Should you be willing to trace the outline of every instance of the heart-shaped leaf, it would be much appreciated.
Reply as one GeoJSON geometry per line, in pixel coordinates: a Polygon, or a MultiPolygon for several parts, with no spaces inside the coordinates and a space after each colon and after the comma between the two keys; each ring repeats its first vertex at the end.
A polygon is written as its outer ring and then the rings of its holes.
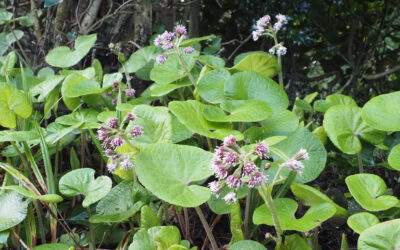
{"type": "Polygon", "coordinates": [[[362,109],[362,117],[365,122],[370,126],[376,129],[386,131],[400,131],[400,114],[398,108],[400,104],[400,91],[396,91],[398,92],[394,92],[377,96],[371,99],[366,103],[362,109]]]}
{"type": "Polygon", "coordinates": [[[187,76],[188,72],[192,69],[195,64],[197,55],[198,57],[198,52],[193,53],[189,54],[182,53],[182,59],[185,65],[186,66],[182,66],[178,55],[175,54],[169,55],[165,63],[161,64],[156,64],[153,68],[150,73],[150,79],[158,84],[165,84],[173,82],[183,78],[187,76]]]}
{"type": "MultiPolygon", "coordinates": [[[[314,136],[311,132],[304,128],[302,128],[297,130],[291,134],[284,140],[275,145],[271,146],[271,150],[275,161],[286,161],[290,157],[294,155],[302,148],[306,149],[309,155],[309,160],[303,161],[304,169],[302,173],[296,175],[296,182],[305,183],[312,181],[318,177],[325,167],[327,156],[326,151],[320,140],[314,136]]],[[[272,179],[275,174],[278,166],[276,164],[270,168],[267,173],[272,179]]],[[[282,172],[282,176],[287,176],[290,170],[284,169],[282,172]]]]}
{"type": "Polygon", "coordinates": [[[369,211],[381,211],[386,210],[397,205],[399,201],[396,197],[389,195],[384,195],[387,191],[387,187],[383,179],[377,175],[364,173],[362,174],[357,174],[349,176],[345,179],[346,184],[351,194],[354,198],[361,206],[363,208],[369,211]]]}
{"type": "Polygon", "coordinates": [[[106,176],[101,176],[95,179],[94,176],[95,170],[88,168],[83,168],[81,169],[73,170],[62,176],[59,182],[59,190],[63,195],[71,197],[71,196],[84,195],[85,197],[82,203],[83,207],[87,207],[105,197],[109,192],[111,190],[112,182],[110,178],[106,176]]]}
{"type": "Polygon", "coordinates": [[[217,56],[209,55],[202,55],[197,59],[203,64],[209,66],[215,69],[222,68],[224,68],[225,64],[225,60],[217,56]]]}
{"type": "Polygon", "coordinates": [[[361,212],[361,213],[354,214],[349,217],[347,221],[348,226],[354,231],[359,234],[360,234],[366,229],[370,227],[379,223],[379,219],[374,215],[370,213],[365,212],[361,212]]]}
{"type": "Polygon", "coordinates": [[[290,188],[293,194],[299,199],[307,206],[311,206],[318,205],[324,203],[328,203],[332,205],[336,208],[336,215],[339,216],[343,216],[347,214],[347,210],[342,207],[338,205],[333,201],[326,195],[317,189],[307,185],[297,183],[293,183],[290,188]]]}
{"type": "Polygon", "coordinates": [[[343,152],[347,154],[355,154],[360,152],[362,148],[359,138],[363,138],[365,140],[374,144],[379,144],[383,142],[385,134],[370,127],[361,120],[361,110],[359,107],[353,106],[336,105],[330,108],[329,108],[325,115],[323,123],[324,128],[333,144],[343,152]]]}
{"type": "Polygon", "coordinates": [[[261,122],[262,126],[258,127],[253,126],[246,130],[244,134],[245,138],[249,140],[253,143],[264,139],[271,136],[286,135],[290,134],[296,130],[299,126],[299,118],[292,112],[288,110],[286,110],[276,113],[271,117],[266,120],[261,122]]]}
{"type": "Polygon", "coordinates": [[[85,109],[83,110],[78,111],[62,116],[58,117],[55,121],[56,123],[67,126],[76,126],[79,124],[84,124],[80,126],[83,129],[94,129],[99,127],[98,120],[97,121],[98,112],[92,109],[85,109]]]}
{"type": "Polygon", "coordinates": [[[78,73],[73,73],[67,76],[62,84],[61,91],[62,96],[66,98],[73,98],[90,95],[95,94],[99,94],[103,92],[104,91],[96,81],[88,78],[78,73]]]}
{"type": "Polygon", "coordinates": [[[9,128],[16,128],[16,115],[23,118],[27,118],[31,115],[32,111],[32,107],[25,93],[19,90],[7,83],[0,83],[0,125],[9,128]]]}
{"type": "Polygon", "coordinates": [[[35,86],[31,89],[31,92],[33,96],[39,95],[37,99],[38,102],[43,102],[48,95],[64,80],[65,76],[53,76],[48,79],[47,79],[35,86]]]}
{"type": "Polygon", "coordinates": [[[248,240],[241,240],[243,241],[239,241],[233,244],[228,248],[231,250],[241,250],[245,249],[258,250],[266,250],[266,249],[263,245],[256,241],[248,240]]]}
{"type": "Polygon", "coordinates": [[[174,101],[170,102],[168,106],[171,112],[177,117],[179,121],[183,124],[191,131],[210,138],[222,139],[227,136],[231,134],[235,135],[238,139],[242,139],[243,137],[240,132],[230,129],[229,124],[225,123],[213,123],[206,120],[203,114],[208,105],[202,104],[201,102],[193,100],[187,101],[174,101]]]}
{"type": "Polygon", "coordinates": [[[275,82],[269,78],[265,78],[258,74],[253,72],[240,72],[232,75],[230,79],[225,83],[224,92],[227,99],[240,100],[246,100],[253,99],[260,100],[266,102],[269,106],[274,108],[274,112],[278,112],[284,110],[288,107],[288,98],[284,90],[275,82]]]}
{"type": "Polygon", "coordinates": [[[284,245],[286,250],[312,250],[310,246],[307,243],[306,239],[303,238],[297,234],[293,234],[285,237],[284,245]]]}
{"type": "Polygon", "coordinates": [[[213,70],[209,72],[199,79],[196,89],[200,96],[206,101],[210,103],[219,103],[223,102],[225,98],[224,95],[224,88],[225,84],[230,78],[230,72],[225,69],[216,69],[218,70],[213,70]]]}
{"type": "MultiPolygon", "coordinates": [[[[311,206],[307,211],[301,218],[297,219],[295,215],[298,205],[294,200],[287,198],[276,198],[274,202],[277,212],[278,219],[280,223],[282,230],[293,230],[302,232],[306,232],[311,230],[318,226],[323,222],[329,219],[335,214],[336,210],[334,206],[328,203],[322,203],[318,205],[311,206]]],[[[263,224],[272,226],[274,225],[272,215],[265,204],[257,208],[254,212],[253,216],[253,220],[254,224],[258,225],[263,224]]]]}
{"type": "Polygon", "coordinates": [[[247,53],[237,62],[235,62],[235,65],[230,69],[238,71],[250,71],[255,72],[267,78],[276,76],[280,70],[280,66],[279,65],[276,57],[268,53],[260,51],[253,52],[247,53]]]}
{"type": "Polygon", "coordinates": [[[13,30],[12,32],[1,32],[0,35],[0,56],[2,56],[10,47],[13,43],[19,40],[23,37],[24,33],[23,31],[14,29],[13,30]]]}
{"type": "Polygon", "coordinates": [[[368,228],[361,233],[358,242],[358,250],[379,250],[394,249],[392,250],[400,249],[400,219],[392,220],[377,224],[368,228]]]}
{"type": "Polygon", "coordinates": [[[228,100],[221,103],[221,108],[217,107],[218,106],[207,105],[204,111],[204,116],[208,121],[217,122],[255,122],[264,120],[271,116],[272,112],[271,108],[265,102],[257,100],[228,100]],[[229,114],[224,113],[228,112],[229,114]]]}
{"type": "Polygon", "coordinates": [[[182,79],[172,83],[162,84],[155,83],[152,85],[151,85],[149,89],[150,89],[151,96],[158,97],[164,96],[177,89],[183,88],[189,86],[193,85],[192,84],[188,78],[184,78],[182,79]]]}
{"type": "Polygon", "coordinates": [[[131,55],[125,64],[124,67],[127,73],[134,73],[138,71],[140,71],[146,68],[152,69],[151,68],[153,67],[155,58],[159,52],[158,48],[154,46],[147,46],[136,51],[131,55]]]}
{"type": "Polygon", "coordinates": [[[48,64],[55,67],[66,68],[73,66],[76,64],[86,55],[96,42],[97,36],[95,33],[90,35],[80,36],[75,40],[75,45],[73,50],[66,46],[57,47],[53,49],[46,55],[45,59],[48,64]]]}
{"type": "Polygon", "coordinates": [[[390,167],[396,170],[400,170],[400,144],[399,144],[392,148],[388,157],[388,163],[390,167]]]}
{"type": "Polygon", "coordinates": [[[325,112],[331,107],[337,105],[353,106],[358,107],[357,103],[356,103],[352,97],[340,94],[333,94],[328,96],[327,96],[325,100],[316,100],[314,103],[314,109],[317,111],[321,112],[325,112]]]}
{"type": "MultiPolygon", "coordinates": [[[[128,250],[149,250],[166,249],[164,250],[170,249],[174,249],[173,246],[180,244],[181,240],[181,236],[178,228],[174,226],[156,226],[158,227],[153,227],[147,230],[145,229],[140,230],[134,235],[133,240],[128,250]]],[[[187,249],[186,247],[182,249],[187,249]]]]}
{"type": "Polygon", "coordinates": [[[123,181],[116,186],[112,188],[110,192],[103,198],[99,202],[96,207],[96,214],[90,217],[90,223],[110,223],[121,222],[127,220],[140,210],[144,203],[140,200],[145,198],[146,192],[143,188],[136,184],[130,181],[123,181]]]}
{"type": "Polygon", "coordinates": [[[203,180],[212,175],[210,167],[212,158],[212,154],[196,147],[181,145],[159,143],[143,147],[137,156],[136,163],[136,171],[140,181],[147,189],[159,198],[169,203],[184,207],[195,207],[201,205],[209,199],[211,194],[208,188],[197,185],[195,182],[203,180]]]}
{"type": "Polygon", "coordinates": [[[22,196],[15,192],[4,192],[0,194],[0,232],[11,228],[17,225],[22,222],[25,218],[27,213],[28,202],[23,200],[22,196]]]}

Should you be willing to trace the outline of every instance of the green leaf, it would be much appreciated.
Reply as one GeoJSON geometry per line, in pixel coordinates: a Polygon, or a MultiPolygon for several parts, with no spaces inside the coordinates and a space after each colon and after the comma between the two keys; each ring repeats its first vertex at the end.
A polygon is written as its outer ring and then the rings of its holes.
{"type": "Polygon", "coordinates": [[[143,202],[139,201],[142,196],[143,190],[141,187],[129,181],[123,181],[113,188],[111,190],[105,197],[100,200],[96,207],[96,214],[90,217],[91,223],[102,223],[121,222],[127,220],[140,210],[143,202]]]}
{"type": "Polygon", "coordinates": [[[11,228],[17,225],[22,222],[25,218],[27,213],[28,202],[23,200],[22,196],[15,192],[5,192],[0,194],[0,232],[11,228]]]}
{"type": "Polygon", "coordinates": [[[129,245],[129,250],[155,250],[160,249],[164,250],[171,249],[177,249],[175,248],[169,248],[175,245],[179,245],[181,238],[180,234],[179,229],[174,226],[156,226],[158,227],[153,227],[147,230],[141,229],[134,235],[133,240],[130,246],[129,245]]]}
{"type": "MultiPolygon", "coordinates": [[[[306,149],[309,155],[309,160],[303,161],[304,166],[304,170],[302,174],[296,175],[296,182],[305,183],[311,182],[317,178],[324,169],[327,157],[326,151],[319,139],[314,136],[311,132],[304,128],[300,128],[290,135],[284,140],[275,145],[271,146],[271,149],[274,160],[276,161],[278,160],[282,162],[286,160],[294,155],[302,148],[306,149]],[[284,155],[280,154],[283,153],[284,155]]],[[[267,173],[270,176],[274,176],[277,169],[279,165],[275,165],[270,168],[267,173]]],[[[281,171],[283,176],[287,176],[289,172],[286,168],[285,170],[281,171]]]]}
{"type": "Polygon", "coordinates": [[[400,91],[387,94],[380,95],[371,99],[366,103],[362,109],[362,117],[365,122],[370,126],[376,129],[386,131],[400,131],[400,113],[398,112],[398,108],[400,104],[400,91]]]}
{"type": "Polygon", "coordinates": [[[108,74],[104,74],[103,79],[102,89],[103,88],[107,88],[112,87],[114,83],[118,83],[122,81],[123,77],[123,75],[121,73],[117,72],[116,73],[108,74]]]}
{"type": "Polygon", "coordinates": [[[213,174],[210,168],[212,158],[212,154],[196,147],[172,144],[159,143],[143,147],[137,156],[136,163],[136,169],[139,180],[147,189],[160,199],[172,204],[185,207],[195,207],[201,205],[209,199],[211,194],[208,188],[194,184],[194,182],[204,180],[213,174]]]}
{"type": "Polygon", "coordinates": [[[224,68],[225,66],[225,61],[221,58],[216,56],[210,55],[200,55],[198,59],[202,64],[210,66],[215,69],[218,68],[224,68]]]}
{"type": "Polygon", "coordinates": [[[267,78],[273,77],[279,73],[280,68],[276,57],[268,53],[260,51],[255,52],[251,52],[246,54],[239,62],[235,62],[235,65],[230,69],[238,71],[251,71],[259,74],[267,78]]]}
{"type": "Polygon", "coordinates": [[[354,175],[348,176],[345,180],[347,186],[351,194],[354,198],[361,206],[363,208],[369,211],[381,211],[386,210],[395,206],[400,202],[396,197],[389,195],[384,195],[387,191],[387,187],[383,179],[377,175],[371,174],[356,174],[354,175]]]}
{"type": "Polygon", "coordinates": [[[21,39],[22,38],[24,34],[23,31],[14,29],[13,31],[9,33],[7,32],[1,32],[0,35],[0,56],[2,56],[10,47],[13,43],[21,39]]]}
{"type": "Polygon", "coordinates": [[[153,68],[150,73],[150,79],[155,82],[159,84],[165,84],[174,82],[187,76],[188,72],[192,69],[195,64],[197,55],[198,57],[198,52],[193,53],[189,54],[182,53],[183,60],[186,66],[187,67],[183,67],[180,62],[178,55],[174,54],[169,55],[165,63],[161,64],[156,64],[153,68]]]}
{"type": "Polygon", "coordinates": [[[360,213],[354,214],[349,217],[347,221],[348,226],[355,232],[359,234],[360,234],[366,229],[370,227],[379,223],[379,219],[374,215],[370,213],[366,212],[362,212],[360,213]]]}
{"type": "Polygon", "coordinates": [[[37,139],[39,139],[39,136],[37,132],[33,130],[29,131],[21,131],[7,130],[3,130],[1,131],[0,132],[0,142],[20,142],[29,141],[37,139]]]}
{"type": "Polygon", "coordinates": [[[399,170],[400,172],[400,144],[399,144],[392,148],[388,157],[388,163],[390,167],[396,170],[399,170]]]}
{"type": "Polygon", "coordinates": [[[84,109],[79,111],[78,111],[70,113],[70,114],[58,117],[55,121],[56,123],[61,124],[67,126],[77,126],[78,124],[82,124],[84,125],[80,125],[82,129],[95,129],[99,127],[99,125],[97,121],[98,112],[92,109],[84,109]]]}
{"type": "Polygon", "coordinates": [[[288,107],[288,98],[285,92],[276,82],[269,78],[265,78],[258,74],[253,72],[240,72],[232,75],[230,79],[225,83],[225,87],[224,92],[227,99],[240,100],[244,100],[253,99],[260,100],[266,102],[269,106],[274,108],[274,112],[278,112],[284,110],[288,107]]]}
{"type": "Polygon", "coordinates": [[[148,229],[152,227],[159,226],[161,225],[161,222],[157,215],[150,206],[146,205],[145,205],[141,208],[140,217],[140,226],[141,228],[148,229]]]}
{"type": "MultiPolygon", "coordinates": [[[[298,208],[298,204],[294,200],[287,198],[276,198],[274,202],[277,211],[277,215],[282,228],[282,230],[293,230],[302,232],[306,232],[311,230],[318,226],[323,222],[329,219],[335,214],[336,210],[334,206],[328,203],[324,203],[317,205],[311,206],[307,211],[301,218],[297,219],[295,215],[298,208]]],[[[253,216],[253,220],[254,224],[258,225],[263,224],[273,226],[273,221],[272,216],[265,204],[257,208],[254,212],[253,216]]]]}
{"type": "Polygon", "coordinates": [[[293,183],[290,187],[291,190],[294,195],[299,199],[307,206],[311,206],[318,205],[324,203],[328,203],[332,205],[336,208],[336,215],[339,216],[344,216],[347,214],[347,210],[344,208],[338,205],[333,201],[326,195],[317,189],[307,185],[297,183],[293,183]]]}
{"type": "Polygon", "coordinates": [[[100,86],[95,80],[89,79],[82,75],[78,73],[72,73],[66,77],[62,85],[61,90],[62,96],[66,98],[73,98],[90,95],[95,94],[99,94],[103,92],[104,91],[100,86]]]}
{"type": "Polygon", "coordinates": [[[293,234],[285,237],[284,246],[286,247],[285,250],[312,250],[310,246],[307,243],[306,239],[303,238],[297,234],[293,234]]]}
{"type": "Polygon", "coordinates": [[[207,106],[198,101],[192,100],[187,101],[174,101],[170,102],[168,106],[171,112],[177,117],[179,121],[183,124],[191,131],[210,138],[222,139],[230,134],[234,134],[238,139],[242,139],[242,135],[238,131],[230,129],[229,124],[219,123],[213,123],[206,120],[203,114],[207,106]]]}
{"type": "Polygon", "coordinates": [[[150,90],[151,96],[158,97],[164,96],[177,89],[189,86],[193,85],[192,84],[188,78],[185,78],[172,83],[162,84],[160,84],[156,83],[150,86],[150,90]]]}
{"type": "Polygon", "coordinates": [[[356,103],[352,97],[340,94],[333,94],[328,96],[327,96],[325,100],[318,100],[314,102],[314,109],[317,111],[321,112],[325,112],[331,107],[338,105],[353,106],[358,107],[357,103],[356,103]]]}
{"type": "Polygon", "coordinates": [[[16,115],[17,115],[23,118],[27,118],[31,115],[32,111],[32,107],[25,93],[6,83],[0,83],[0,125],[9,128],[16,128],[16,115]]]}
{"type": "Polygon", "coordinates": [[[400,219],[392,220],[377,224],[368,228],[361,233],[358,242],[358,250],[384,250],[391,249],[395,250],[400,248],[400,219]]]}
{"type": "Polygon", "coordinates": [[[88,168],[83,168],[81,169],[73,170],[62,176],[59,182],[59,189],[62,194],[69,197],[74,196],[81,195],[79,194],[86,196],[82,203],[83,207],[87,207],[94,203],[98,201],[107,195],[111,189],[112,183],[110,178],[106,176],[101,176],[95,179],[94,176],[95,170],[88,168]]]}
{"type": "Polygon", "coordinates": [[[129,73],[134,73],[145,68],[151,68],[153,67],[155,58],[159,52],[158,48],[154,46],[147,46],[136,51],[131,55],[127,61],[124,66],[126,72],[129,73]]]}
{"type": "Polygon", "coordinates": [[[252,250],[266,250],[266,249],[263,245],[256,241],[248,240],[241,240],[243,241],[239,241],[231,245],[229,249],[232,250],[245,250],[243,249],[252,250]]]}
{"type": "Polygon", "coordinates": [[[0,11],[0,25],[4,24],[5,23],[6,23],[12,19],[13,15],[13,13],[7,11],[3,8],[1,8],[0,11]]]}
{"type": "Polygon", "coordinates": [[[37,99],[38,102],[43,102],[48,95],[49,97],[50,92],[52,91],[64,80],[65,76],[53,76],[48,79],[47,79],[35,86],[31,89],[31,92],[33,96],[39,95],[37,99]]]}
{"type": "Polygon", "coordinates": [[[27,189],[23,187],[15,185],[9,185],[11,186],[6,186],[0,187],[0,189],[9,190],[14,191],[23,196],[30,199],[43,201],[49,203],[58,203],[63,201],[63,198],[60,196],[56,194],[52,194],[38,195],[27,189]]]}
{"type": "Polygon", "coordinates": [[[323,123],[324,128],[333,144],[344,153],[349,154],[355,154],[360,152],[362,148],[359,138],[363,138],[365,140],[374,144],[379,144],[383,142],[385,134],[381,132],[373,129],[361,120],[361,108],[353,106],[336,105],[330,108],[329,108],[325,115],[323,123]]]}
{"type": "Polygon", "coordinates": [[[90,35],[80,36],[76,39],[75,43],[74,50],[71,50],[68,46],[63,46],[57,47],[53,49],[46,55],[45,59],[48,64],[55,67],[66,68],[76,65],[82,58],[86,56],[86,55],[96,42],[97,36],[95,33],[90,35]]]}
{"type": "Polygon", "coordinates": [[[297,116],[292,112],[288,110],[284,110],[280,112],[273,114],[273,116],[264,121],[261,122],[262,126],[258,127],[252,126],[244,132],[244,137],[253,143],[255,142],[271,136],[287,135],[295,131],[299,126],[299,120],[297,116]]]}
{"type": "Polygon", "coordinates": [[[232,244],[239,241],[244,240],[244,236],[242,228],[243,224],[241,211],[240,204],[237,202],[231,206],[230,215],[230,229],[232,237],[231,236],[230,244],[232,244]]]}
{"type": "Polygon", "coordinates": [[[140,229],[134,236],[132,242],[129,247],[128,250],[157,250],[157,248],[156,244],[151,238],[149,234],[146,229],[140,229]]]}
{"type": "Polygon", "coordinates": [[[183,40],[180,45],[182,46],[180,47],[186,47],[191,46],[195,44],[199,43],[203,41],[209,41],[217,37],[214,35],[206,35],[208,36],[197,37],[183,40]]]}
{"type": "Polygon", "coordinates": [[[215,106],[207,105],[204,110],[204,116],[208,121],[217,122],[255,122],[264,120],[270,117],[272,113],[272,111],[268,104],[262,101],[256,100],[238,100],[230,101],[228,100],[221,103],[221,108],[215,106]],[[230,112],[227,114],[223,111],[230,112]]]}
{"type": "Polygon", "coordinates": [[[50,244],[45,244],[34,247],[33,250],[72,250],[75,248],[66,244],[60,243],[48,243],[50,244]]]}
{"type": "Polygon", "coordinates": [[[206,101],[210,103],[219,103],[223,102],[225,98],[224,95],[224,88],[225,84],[230,78],[230,72],[225,69],[217,69],[209,72],[202,77],[201,77],[196,86],[196,90],[202,98],[206,101]]]}

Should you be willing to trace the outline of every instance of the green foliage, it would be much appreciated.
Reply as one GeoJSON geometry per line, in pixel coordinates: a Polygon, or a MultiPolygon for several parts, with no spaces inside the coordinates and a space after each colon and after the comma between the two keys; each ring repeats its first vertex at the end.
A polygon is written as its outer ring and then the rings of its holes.
{"type": "Polygon", "coordinates": [[[363,250],[391,249],[396,249],[400,247],[400,219],[396,219],[377,224],[368,228],[361,233],[358,242],[358,249],[363,250]]]}
{"type": "Polygon", "coordinates": [[[347,221],[348,226],[354,231],[359,234],[360,234],[365,230],[370,227],[379,223],[379,219],[374,215],[370,213],[365,212],[361,212],[361,213],[354,214],[349,217],[347,221]]]}
{"type": "Polygon", "coordinates": [[[11,228],[17,225],[22,222],[26,218],[28,202],[23,200],[22,196],[15,192],[4,192],[0,194],[0,232],[11,228]]]}

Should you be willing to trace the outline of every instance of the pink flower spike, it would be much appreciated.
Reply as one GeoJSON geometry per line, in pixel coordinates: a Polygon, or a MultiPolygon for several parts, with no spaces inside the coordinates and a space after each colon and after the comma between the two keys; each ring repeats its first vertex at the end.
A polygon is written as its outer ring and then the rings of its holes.
{"type": "Polygon", "coordinates": [[[244,165],[243,170],[243,174],[249,176],[254,173],[254,172],[258,170],[257,169],[256,165],[252,162],[246,162],[244,165]]]}
{"type": "Polygon", "coordinates": [[[135,126],[134,126],[130,133],[131,133],[132,136],[135,137],[141,136],[143,133],[143,128],[141,126],[137,125],[135,126]]]}
{"type": "Polygon", "coordinates": [[[187,34],[187,30],[185,26],[181,25],[176,25],[175,28],[175,33],[180,36],[183,36],[187,34]]]}
{"type": "Polygon", "coordinates": [[[108,127],[113,128],[114,128],[114,129],[118,127],[118,119],[114,117],[113,117],[109,119],[107,123],[108,127]]]}
{"type": "Polygon", "coordinates": [[[236,145],[237,141],[235,136],[231,135],[230,135],[226,137],[225,137],[223,141],[223,145],[227,147],[231,147],[235,145],[236,145]]]}
{"type": "Polygon", "coordinates": [[[239,159],[238,155],[236,153],[232,152],[228,152],[223,159],[223,163],[227,165],[228,166],[234,166],[238,163],[239,159]]]}
{"type": "Polygon", "coordinates": [[[231,188],[235,189],[240,187],[242,183],[240,179],[240,178],[237,177],[233,175],[231,175],[227,177],[226,182],[227,186],[231,188]]]}
{"type": "Polygon", "coordinates": [[[214,194],[218,193],[221,188],[221,186],[219,182],[217,181],[213,181],[208,184],[208,185],[212,193],[214,193],[214,194]]]}
{"type": "Polygon", "coordinates": [[[225,195],[223,199],[224,199],[225,202],[229,204],[232,203],[236,202],[237,200],[236,194],[233,192],[229,192],[229,193],[225,195]]]}
{"type": "Polygon", "coordinates": [[[268,158],[269,150],[268,146],[266,144],[262,143],[258,143],[255,148],[255,151],[254,152],[259,158],[264,159],[268,158]]]}

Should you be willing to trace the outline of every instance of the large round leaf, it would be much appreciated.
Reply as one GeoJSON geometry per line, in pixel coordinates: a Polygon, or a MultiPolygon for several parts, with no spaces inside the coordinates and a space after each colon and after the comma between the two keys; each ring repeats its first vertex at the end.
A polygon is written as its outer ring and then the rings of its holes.
{"type": "Polygon", "coordinates": [[[154,64],[154,60],[159,50],[157,47],[153,46],[147,46],[136,51],[132,54],[126,62],[124,66],[126,72],[129,73],[134,73],[144,68],[145,67],[151,66],[154,64]]]}
{"type": "Polygon", "coordinates": [[[400,144],[399,144],[392,148],[388,157],[388,163],[391,168],[398,170],[400,170],[400,144]]]}
{"type": "Polygon", "coordinates": [[[293,183],[290,187],[292,193],[306,205],[309,206],[320,205],[318,204],[327,203],[332,204],[336,209],[336,215],[341,216],[342,216],[347,214],[347,210],[342,207],[338,205],[326,195],[317,189],[310,186],[298,183],[293,183]]]}
{"type": "Polygon", "coordinates": [[[363,232],[366,229],[370,227],[379,223],[379,219],[374,215],[370,213],[365,212],[361,212],[361,213],[354,214],[349,217],[347,221],[348,226],[354,231],[359,234],[363,232]]]}
{"type": "Polygon", "coordinates": [[[396,197],[389,195],[385,195],[387,188],[386,184],[382,178],[376,175],[363,173],[364,174],[357,174],[349,176],[345,179],[348,188],[351,194],[358,203],[365,209],[369,211],[381,211],[386,210],[395,206],[400,202],[396,197]]]}
{"type": "Polygon", "coordinates": [[[31,115],[32,111],[32,107],[26,94],[7,83],[0,83],[0,125],[9,128],[16,128],[16,115],[23,118],[27,118],[31,115]]]}
{"type": "Polygon", "coordinates": [[[205,100],[210,103],[221,103],[225,99],[224,94],[224,84],[228,81],[230,77],[230,73],[225,69],[216,69],[218,70],[213,70],[209,72],[200,79],[196,87],[196,89],[201,97],[205,100]]]}
{"type": "Polygon", "coordinates": [[[271,116],[272,111],[268,104],[262,101],[256,100],[228,100],[221,103],[221,108],[217,107],[218,106],[207,105],[204,111],[204,116],[208,121],[217,122],[255,122],[265,120],[271,116]],[[228,114],[225,113],[228,112],[228,114]]]}
{"type": "Polygon", "coordinates": [[[400,219],[396,219],[377,224],[368,228],[361,233],[358,242],[358,250],[395,250],[400,249],[400,219]]]}
{"type": "Polygon", "coordinates": [[[256,241],[248,240],[241,240],[243,241],[239,241],[233,244],[228,248],[231,250],[241,250],[245,249],[252,250],[266,250],[266,249],[263,245],[256,241]]]}
{"type": "Polygon", "coordinates": [[[78,73],[72,73],[65,78],[61,88],[61,92],[63,97],[68,98],[74,98],[84,96],[101,93],[104,91],[96,81],[92,79],[89,79],[82,75],[78,73]]]}
{"type": "Polygon", "coordinates": [[[168,94],[173,91],[177,89],[183,88],[189,86],[193,85],[192,84],[188,78],[183,78],[183,79],[170,83],[161,83],[163,84],[155,83],[149,87],[151,88],[149,88],[151,96],[156,97],[160,97],[168,94]]]}
{"type": "MultiPolygon", "coordinates": [[[[275,145],[271,146],[271,151],[272,151],[274,160],[279,161],[285,161],[294,155],[302,148],[306,149],[309,155],[309,160],[303,161],[304,166],[304,170],[302,174],[297,174],[296,181],[302,183],[306,183],[312,181],[317,178],[322,171],[325,167],[327,156],[326,150],[319,139],[313,134],[305,128],[300,128],[290,135],[286,139],[275,145]],[[285,157],[281,154],[282,152],[285,156],[285,157]]],[[[279,166],[275,165],[268,171],[268,175],[274,175],[278,167],[279,166]]],[[[285,169],[282,171],[282,175],[288,175],[289,170],[285,169]]]]}
{"type": "Polygon", "coordinates": [[[400,91],[391,93],[380,95],[371,99],[366,103],[362,109],[362,117],[365,122],[372,127],[379,130],[388,131],[400,131],[400,113],[398,109],[400,105],[400,91]]]}
{"type": "Polygon", "coordinates": [[[3,192],[0,196],[0,232],[6,230],[15,226],[22,222],[25,219],[27,212],[28,201],[23,201],[23,197],[18,194],[19,193],[13,192],[3,192]]]}
{"type": "Polygon", "coordinates": [[[68,196],[84,195],[85,197],[82,203],[83,207],[87,207],[94,203],[98,201],[108,194],[111,189],[112,183],[111,179],[107,176],[101,176],[95,179],[94,174],[95,174],[95,170],[88,168],[79,169],[73,170],[62,176],[59,182],[59,189],[62,194],[68,196]]]}
{"type": "Polygon", "coordinates": [[[328,96],[327,96],[325,100],[316,100],[314,103],[314,109],[317,111],[322,112],[326,112],[330,107],[338,105],[354,106],[358,107],[357,103],[356,103],[352,97],[341,94],[333,94],[328,96]]]}
{"type": "Polygon", "coordinates": [[[230,134],[234,134],[237,138],[242,139],[242,134],[235,130],[230,129],[229,123],[214,123],[206,120],[203,114],[208,105],[202,104],[201,102],[193,100],[188,101],[174,101],[170,102],[168,106],[171,112],[177,117],[179,121],[183,124],[191,131],[210,138],[222,139],[230,134]]]}
{"type": "Polygon", "coordinates": [[[260,100],[265,102],[275,109],[273,110],[278,112],[278,111],[286,109],[288,106],[288,98],[283,88],[279,86],[276,82],[269,78],[265,78],[258,74],[253,72],[240,72],[232,75],[231,77],[225,84],[224,92],[227,99],[242,100],[255,99],[260,100]]]}
{"type": "Polygon", "coordinates": [[[374,144],[379,144],[383,142],[385,134],[381,132],[373,129],[361,120],[361,108],[354,106],[336,105],[330,108],[329,108],[325,115],[323,123],[324,128],[333,144],[343,152],[347,154],[355,154],[361,152],[362,147],[359,137],[374,144]]]}
{"type": "MultiPolygon", "coordinates": [[[[311,206],[307,211],[301,218],[297,219],[295,215],[298,208],[298,204],[294,200],[287,198],[276,198],[274,202],[277,212],[278,219],[281,225],[282,230],[293,230],[302,232],[306,232],[311,230],[318,226],[323,222],[330,218],[335,214],[336,210],[334,206],[328,203],[322,203],[318,205],[311,206]]],[[[272,226],[274,225],[272,215],[270,211],[265,204],[257,208],[254,212],[253,216],[253,220],[254,224],[258,225],[263,224],[272,226]]]]}
{"type": "Polygon", "coordinates": [[[73,112],[69,114],[62,116],[58,117],[55,121],[56,123],[61,124],[67,126],[79,126],[77,125],[82,124],[84,125],[80,128],[87,129],[94,129],[99,127],[99,125],[97,121],[98,112],[96,110],[90,109],[84,109],[82,110],[73,112]]]}
{"type": "Polygon", "coordinates": [[[56,47],[49,52],[45,58],[46,62],[52,66],[56,67],[65,68],[73,66],[79,62],[89,51],[95,43],[97,38],[96,34],[92,34],[90,35],[80,36],[76,39],[75,44],[74,50],[71,50],[69,47],[65,46],[56,47]]]}
{"type": "Polygon", "coordinates": [[[212,154],[199,148],[190,146],[171,144],[166,144],[161,143],[143,147],[137,157],[136,162],[136,169],[140,182],[151,192],[159,198],[169,203],[184,207],[197,207],[209,199],[211,194],[208,188],[194,184],[194,182],[204,180],[213,174],[210,168],[212,158],[212,154]]]}
{"type": "Polygon", "coordinates": [[[235,64],[231,69],[239,71],[252,71],[257,73],[265,77],[274,77],[280,71],[280,67],[277,60],[275,56],[265,52],[259,51],[251,52],[247,53],[237,62],[235,64]]]}

